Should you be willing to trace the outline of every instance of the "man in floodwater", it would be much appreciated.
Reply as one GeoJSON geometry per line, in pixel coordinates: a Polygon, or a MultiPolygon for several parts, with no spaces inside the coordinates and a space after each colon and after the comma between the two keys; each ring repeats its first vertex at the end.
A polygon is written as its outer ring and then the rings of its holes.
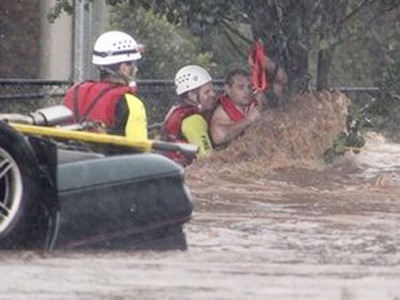
{"type": "MultiPolygon", "coordinates": [[[[166,115],[161,133],[161,139],[168,141],[190,143],[199,146],[199,151],[196,158],[202,159],[208,155],[212,150],[212,144],[209,135],[209,116],[215,105],[216,94],[213,87],[212,78],[208,72],[202,67],[195,65],[187,65],[180,69],[175,76],[175,82],[176,92],[180,99],[180,103],[172,107],[166,115]]],[[[180,164],[186,166],[192,163],[193,158],[185,154],[172,151],[164,154],[180,164]]]]}
{"type": "Polygon", "coordinates": [[[235,69],[227,73],[225,80],[225,92],[217,101],[218,105],[213,114],[210,124],[210,134],[215,147],[222,148],[246,130],[246,128],[260,117],[260,113],[265,105],[266,100],[264,94],[254,92],[250,73],[242,69],[235,69]]]}

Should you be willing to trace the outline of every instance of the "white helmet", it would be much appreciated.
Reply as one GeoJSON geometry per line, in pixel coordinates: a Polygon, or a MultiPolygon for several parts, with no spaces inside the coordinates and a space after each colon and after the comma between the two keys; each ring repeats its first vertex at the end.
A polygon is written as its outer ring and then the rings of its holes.
{"type": "Polygon", "coordinates": [[[141,55],[138,43],[129,35],[123,32],[117,31],[109,31],[99,36],[94,45],[92,59],[92,63],[100,66],[104,65],[108,65],[137,60],[141,58],[141,55]]]}
{"type": "Polygon", "coordinates": [[[177,73],[175,77],[175,81],[176,91],[177,95],[180,95],[186,92],[197,88],[213,80],[212,79],[209,73],[203,68],[199,66],[195,65],[189,65],[180,69],[177,73]]]}

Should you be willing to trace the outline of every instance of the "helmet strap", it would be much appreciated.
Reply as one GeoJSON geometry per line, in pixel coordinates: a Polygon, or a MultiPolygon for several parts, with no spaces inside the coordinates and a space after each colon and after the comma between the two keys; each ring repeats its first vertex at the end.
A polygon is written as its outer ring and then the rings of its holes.
{"type": "Polygon", "coordinates": [[[122,74],[118,71],[116,70],[112,67],[105,66],[101,66],[100,69],[103,73],[107,73],[110,77],[115,79],[116,81],[121,82],[125,84],[129,84],[130,81],[132,81],[132,79],[130,76],[126,76],[122,74]]]}
{"type": "Polygon", "coordinates": [[[200,97],[198,88],[195,90],[189,91],[187,97],[186,96],[187,102],[187,103],[198,108],[201,112],[202,108],[202,107],[199,101],[199,97],[200,97]],[[189,97],[189,93],[193,93],[193,94],[195,97],[195,99],[191,99],[193,98],[189,97]]]}

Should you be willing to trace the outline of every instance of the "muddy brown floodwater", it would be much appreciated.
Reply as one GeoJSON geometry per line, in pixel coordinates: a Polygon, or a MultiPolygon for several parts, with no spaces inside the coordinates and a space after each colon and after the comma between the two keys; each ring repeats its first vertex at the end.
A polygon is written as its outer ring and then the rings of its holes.
{"type": "Polygon", "coordinates": [[[224,171],[214,172],[206,168],[187,169],[187,179],[195,200],[195,215],[185,227],[188,244],[188,251],[106,251],[0,252],[0,299],[308,299],[400,299],[400,145],[377,140],[367,143],[364,151],[358,154],[348,154],[343,161],[333,166],[316,169],[287,168],[257,176],[224,171]]]}
{"type": "Polygon", "coordinates": [[[369,135],[367,146],[358,154],[349,153],[335,165],[325,166],[318,161],[320,157],[332,143],[345,126],[350,100],[340,93],[323,91],[303,94],[293,100],[282,110],[266,112],[262,119],[227,148],[203,163],[188,167],[186,174],[187,182],[193,195],[195,208],[194,216],[185,226],[188,251],[131,251],[103,250],[38,252],[32,251],[0,252],[0,299],[308,299],[338,299],[342,300],[365,299],[400,299],[400,158],[400,145],[387,142],[379,135],[369,135]]]}

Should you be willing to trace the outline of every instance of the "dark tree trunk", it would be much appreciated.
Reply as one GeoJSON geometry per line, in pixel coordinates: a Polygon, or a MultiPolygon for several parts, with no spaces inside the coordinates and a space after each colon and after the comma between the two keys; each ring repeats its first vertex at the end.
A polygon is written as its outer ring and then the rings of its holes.
{"type": "Polygon", "coordinates": [[[310,78],[308,66],[309,53],[306,49],[302,48],[296,43],[290,43],[287,50],[288,54],[286,64],[287,72],[289,80],[289,91],[294,92],[304,91],[308,89],[308,86],[310,78]]]}
{"type": "Polygon", "coordinates": [[[348,1],[333,0],[324,2],[323,1],[321,19],[320,40],[330,44],[329,46],[319,50],[318,55],[317,69],[316,88],[318,90],[326,89],[330,87],[329,78],[329,74],[335,49],[334,43],[339,39],[344,25],[343,19],[346,14],[346,10],[348,5],[348,1]]]}
{"type": "Polygon", "coordinates": [[[332,60],[333,49],[323,49],[325,50],[320,50],[318,53],[317,74],[316,90],[328,89],[329,87],[329,82],[328,78],[332,60]]]}

